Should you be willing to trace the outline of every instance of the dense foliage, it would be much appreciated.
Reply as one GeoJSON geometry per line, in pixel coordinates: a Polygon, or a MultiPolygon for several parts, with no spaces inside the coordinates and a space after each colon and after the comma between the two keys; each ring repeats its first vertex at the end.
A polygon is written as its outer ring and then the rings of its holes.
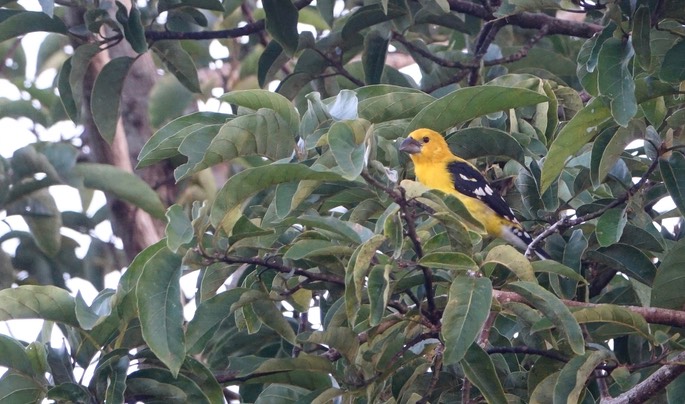
{"type": "Polygon", "coordinates": [[[172,162],[175,181],[187,191],[167,208],[150,185],[126,169],[96,162],[73,141],[37,142],[0,161],[0,210],[25,218],[29,231],[4,232],[0,241],[17,239],[17,251],[0,255],[0,320],[45,319],[44,331],[33,342],[0,335],[0,365],[8,369],[0,379],[0,402],[27,403],[47,398],[59,402],[270,402],[508,403],[680,402],[685,388],[683,334],[685,330],[682,219],[685,208],[685,157],[682,152],[685,111],[682,87],[685,80],[685,4],[679,0],[619,2],[414,0],[342,1],[277,1],[190,0],[126,3],[87,3],[45,0],[40,11],[26,11],[14,2],[0,1],[0,53],[6,61],[0,75],[26,95],[24,100],[1,100],[2,117],[27,117],[43,128],[68,118],[78,122],[90,118],[104,140],[116,142],[127,73],[145,55],[167,71],[150,95],[149,118],[156,130],[139,152],[137,169],[172,162]],[[445,133],[455,153],[476,163],[553,260],[536,260],[485,233],[457,199],[415,184],[409,159],[397,150],[398,141],[421,126],[445,133]],[[47,187],[62,183],[80,190],[85,207],[94,188],[166,221],[165,238],[141,251],[127,267],[116,289],[102,289],[102,276],[116,266],[112,247],[94,237],[85,259],[75,255],[77,243],[60,230],[65,226],[89,235],[96,224],[108,218],[108,206],[92,217],[80,212],[60,212],[47,187]],[[33,31],[49,32],[39,51],[38,70],[60,67],[53,88],[39,89],[25,79],[25,58],[17,37],[33,31]],[[188,110],[197,100],[208,101],[217,74],[230,84],[217,99],[230,105],[233,113],[188,110]],[[87,278],[102,290],[92,304],[65,289],[65,275],[87,278]],[[94,60],[118,44],[130,46],[128,56],[111,57],[89,87],[84,85],[94,60]],[[213,38],[230,48],[230,57],[217,65],[207,50],[213,38]],[[181,276],[197,272],[196,293],[188,301],[181,291],[181,276]],[[227,165],[231,175],[214,190],[207,172],[227,165]],[[403,57],[419,65],[420,82],[397,69],[403,57]],[[63,332],[65,348],[49,345],[53,327],[63,332]],[[654,209],[663,200],[674,201],[674,208],[654,209]],[[186,305],[197,306],[191,318],[183,318],[186,305]],[[314,31],[298,31],[298,23],[310,24],[314,31]],[[275,91],[260,89],[277,82],[275,91]]]}

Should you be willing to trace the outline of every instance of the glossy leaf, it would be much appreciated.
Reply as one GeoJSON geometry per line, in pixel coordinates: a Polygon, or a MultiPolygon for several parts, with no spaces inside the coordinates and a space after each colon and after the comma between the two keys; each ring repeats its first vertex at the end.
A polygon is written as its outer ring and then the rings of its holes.
{"type": "Polygon", "coordinates": [[[362,61],[364,69],[365,79],[366,84],[379,84],[382,76],[385,65],[385,60],[388,48],[389,40],[376,30],[372,30],[369,34],[364,37],[364,51],[362,54],[362,61]]]}
{"type": "Polygon", "coordinates": [[[52,286],[41,286],[26,285],[13,288],[0,290],[0,299],[3,303],[3,308],[0,312],[0,321],[5,321],[13,319],[40,319],[58,322],[77,327],[79,326],[76,316],[74,299],[66,290],[52,286]]]}
{"type": "Polygon", "coordinates": [[[173,252],[178,252],[179,248],[183,245],[191,242],[194,236],[194,234],[191,222],[184,211],[182,206],[175,204],[168,209],[166,214],[167,224],[165,233],[168,248],[173,252]]]}
{"type": "Polygon", "coordinates": [[[585,351],[585,341],[580,327],[578,323],[573,317],[567,306],[551,293],[540,286],[534,283],[518,281],[508,285],[508,289],[520,294],[536,308],[542,312],[560,331],[565,336],[566,341],[574,352],[579,355],[583,355],[585,351]]]}
{"type": "Polygon", "coordinates": [[[418,262],[421,265],[432,268],[439,268],[463,271],[477,271],[478,267],[471,257],[465,254],[456,252],[432,252],[424,255],[418,262]]]}
{"type": "Polygon", "coordinates": [[[476,117],[508,109],[531,105],[547,101],[547,97],[536,92],[525,89],[494,86],[483,86],[463,88],[455,91],[433,102],[421,110],[412,120],[405,131],[407,134],[418,128],[429,128],[442,133],[449,128],[476,117]]]}
{"type": "Polygon", "coordinates": [[[161,60],[167,69],[190,91],[196,93],[201,93],[196,67],[191,57],[181,46],[179,41],[157,41],[150,47],[161,60]]]}
{"type": "Polygon", "coordinates": [[[685,264],[685,239],[680,239],[663,258],[655,277],[652,287],[651,302],[652,306],[679,310],[685,303],[685,295],[683,291],[685,287],[685,273],[681,270],[685,264]]]}
{"type": "Polygon", "coordinates": [[[6,13],[0,21],[0,43],[9,39],[18,37],[31,32],[50,32],[67,35],[67,28],[60,18],[53,16],[49,16],[42,12],[11,10],[4,9],[3,11],[6,13]]]}
{"type": "Polygon", "coordinates": [[[15,404],[33,404],[41,401],[46,393],[46,387],[40,384],[32,377],[13,371],[7,371],[0,378],[0,397],[3,402],[15,404]]]}
{"type": "Polygon", "coordinates": [[[147,262],[137,282],[135,292],[140,319],[141,329],[143,337],[150,348],[163,363],[167,366],[174,376],[177,375],[184,360],[186,350],[184,341],[183,324],[183,309],[180,298],[181,259],[169,250],[161,249],[147,262]]]}
{"type": "Polygon", "coordinates": [[[598,365],[612,357],[605,351],[587,351],[584,355],[573,358],[562,368],[556,381],[554,389],[553,404],[561,403],[574,404],[578,403],[581,395],[584,392],[587,381],[592,375],[598,365]]]}
{"type": "Polygon", "coordinates": [[[659,167],[664,184],[675,204],[683,216],[685,212],[685,156],[678,152],[674,152],[666,159],[659,159],[659,167]]]}
{"type": "Polygon", "coordinates": [[[655,277],[656,269],[651,260],[641,251],[633,246],[618,243],[590,252],[591,256],[595,259],[608,265],[617,270],[625,273],[643,283],[651,285],[655,277]]]}
{"type": "Polygon", "coordinates": [[[625,209],[621,208],[613,208],[602,214],[597,222],[597,226],[595,232],[600,246],[604,247],[609,246],[619,241],[621,237],[628,220],[625,209]]]}
{"type": "Polygon", "coordinates": [[[263,5],[266,16],[266,30],[283,48],[289,55],[293,54],[297,48],[298,44],[298,32],[297,27],[299,12],[293,3],[289,1],[268,0],[264,0],[263,5]]]}
{"type": "Polygon", "coordinates": [[[212,224],[216,227],[221,226],[228,234],[240,216],[240,206],[244,200],[258,192],[271,186],[282,183],[300,180],[326,180],[333,181],[342,179],[339,174],[328,171],[321,171],[298,164],[273,164],[245,170],[231,177],[218,193],[211,210],[210,217],[212,224]]]}
{"type": "Polygon", "coordinates": [[[681,40],[669,49],[664,56],[663,63],[661,67],[660,76],[661,79],[667,82],[679,82],[685,79],[685,41],[681,40]]]}
{"type": "Polygon", "coordinates": [[[561,172],[566,164],[567,159],[573,155],[598,134],[601,125],[608,121],[611,115],[611,111],[607,106],[602,98],[597,98],[592,101],[573,117],[559,132],[551,145],[542,169],[540,191],[544,192],[550,187],[552,183],[561,172]]]}
{"type": "Polygon", "coordinates": [[[628,64],[632,60],[633,50],[629,42],[625,42],[619,39],[613,38],[609,38],[603,44],[599,54],[598,65],[598,84],[600,94],[607,96],[611,100],[610,105],[612,115],[618,124],[625,127],[633,116],[637,113],[637,101],[635,95],[635,86],[632,75],[628,68],[628,64]]]}
{"type": "Polygon", "coordinates": [[[328,142],[332,153],[337,163],[342,176],[349,180],[353,180],[357,178],[364,167],[366,149],[363,142],[369,126],[367,122],[360,120],[351,121],[337,122],[332,125],[328,133],[328,142]]]}
{"type": "Polygon", "coordinates": [[[292,134],[297,133],[299,122],[299,114],[290,101],[279,94],[264,90],[245,90],[241,91],[232,91],[221,96],[220,99],[225,102],[248,108],[256,111],[262,108],[272,109],[286,121],[290,129],[292,134]]]}
{"type": "Polygon", "coordinates": [[[84,186],[110,193],[123,200],[127,201],[140,208],[157,218],[163,218],[165,209],[160,200],[158,195],[152,190],[148,184],[138,177],[132,174],[110,165],[87,163],[80,163],[74,168],[74,172],[82,178],[84,186]]]}
{"type": "Polygon", "coordinates": [[[632,31],[632,44],[636,55],[636,59],[644,70],[650,71],[651,59],[650,37],[651,23],[650,8],[643,4],[638,7],[633,16],[632,31]]]}
{"type": "Polygon", "coordinates": [[[342,29],[342,35],[343,39],[349,39],[355,34],[365,28],[406,15],[407,10],[394,2],[388,3],[388,7],[384,10],[381,4],[366,5],[359,8],[347,20],[342,29]]]}
{"type": "Polygon", "coordinates": [[[489,156],[504,156],[509,157],[524,165],[524,151],[520,143],[509,134],[501,130],[483,127],[470,128],[462,129],[452,133],[446,140],[455,154],[465,159],[470,159],[489,156]]]}
{"type": "Polygon", "coordinates": [[[494,403],[503,403],[507,401],[502,384],[497,374],[495,366],[489,355],[480,347],[474,342],[468,349],[464,358],[461,362],[464,372],[469,381],[477,387],[487,402],[494,403]]]}
{"type": "Polygon", "coordinates": [[[491,249],[485,259],[484,264],[489,263],[496,263],[505,266],[515,274],[519,280],[528,282],[537,283],[533,268],[529,260],[522,254],[513,247],[508,245],[500,245],[491,249]]]}
{"type": "Polygon", "coordinates": [[[107,142],[111,144],[117,131],[117,123],[119,119],[119,108],[122,88],[127,74],[135,59],[128,57],[120,57],[112,60],[103,67],[95,81],[91,98],[91,108],[94,121],[101,135],[107,142]]]}
{"type": "Polygon", "coordinates": [[[443,313],[441,335],[445,345],[444,364],[452,364],[461,361],[464,356],[469,356],[468,351],[478,336],[484,323],[488,317],[492,300],[492,285],[490,280],[486,278],[477,278],[469,276],[457,276],[451,283],[447,304],[443,313]]]}

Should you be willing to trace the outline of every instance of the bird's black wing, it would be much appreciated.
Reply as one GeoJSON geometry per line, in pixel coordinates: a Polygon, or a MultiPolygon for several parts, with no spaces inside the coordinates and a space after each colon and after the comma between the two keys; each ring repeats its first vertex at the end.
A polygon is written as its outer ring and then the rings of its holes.
{"type": "Polygon", "coordinates": [[[511,209],[499,193],[491,187],[481,173],[468,163],[460,161],[449,162],[447,168],[452,178],[455,189],[459,192],[470,197],[475,198],[482,201],[496,213],[506,219],[515,223],[518,223],[511,209]]]}

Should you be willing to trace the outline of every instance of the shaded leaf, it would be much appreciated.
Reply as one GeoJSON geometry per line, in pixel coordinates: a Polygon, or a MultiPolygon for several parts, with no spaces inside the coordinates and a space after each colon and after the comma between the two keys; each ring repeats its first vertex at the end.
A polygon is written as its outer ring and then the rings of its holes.
{"type": "Polygon", "coordinates": [[[458,124],[480,116],[508,109],[531,105],[547,101],[547,97],[533,91],[525,89],[494,86],[479,86],[459,89],[433,102],[424,108],[412,119],[405,132],[409,133],[419,128],[429,128],[441,133],[458,124]]]}
{"type": "Polygon", "coordinates": [[[470,354],[468,353],[479,334],[483,325],[488,317],[492,300],[492,284],[488,278],[479,278],[468,276],[457,276],[451,283],[447,304],[443,313],[442,320],[441,336],[445,344],[444,361],[445,365],[459,362],[463,358],[468,363],[470,354]]]}
{"type": "Polygon", "coordinates": [[[507,285],[508,289],[520,294],[536,308],[542,312],[561,332],[565,336],[567,341],[573,352],[579,355],[583,355],[585,351],[585,342],[580,326],[564,303],[551,293],[540,286],[534,283],[518,281],[507,285]]]}
{"type": "Polygon", "coordinates": [[[503,403],[508,402],[505,395],[500,379],[498,377],[494,363],[488,354],[474,342],[469,348],[460,364],[462,365],[465,375],[480,391],[487,402],[492,403],[503,403]]]}
{"type": "Polygon", "coordinates": [[[169,369],[175,377],[178,373],[185,358],[185,348],[183,328],[183,309],[180,299],[181,258],[170,251],[165,249],[161,249],[153,255],[143,269],[136,285],[135,293],[140,319],[140,324],[143,337],[149,347],[155,354],[169,369]],[[149,265],[153,260],[157,261],[157,265],[149,265]]]}
{"type": "Polygon", "coordinates": [[[112,60],[103,67],[95,81],[91,98],[91,107],[93,119],[101,135],[107,142],[111,144],[116,133],[117,124],[119,117],[119,109],[121,93],[127,74],[135,59],[128,57],[120,57],[112,60]]]}
{"type": "Polygon", "coordinates": [[[165,209],[161,202],[158,195],[148,184],[138,177],[130,173],[113,166],[104,164],[84,163],[79,163],[74,167],[74,172],[82,178],[84,186],[110,193],[121,199],[126,201],[142,209],[155,217],[160,219],[164,218],[165,209]]]}
{"type": "Polygon", "coordinates": [[[13,319],[40,319],[64,323],[75,327],[79,327],[75,312],[75,307],[74,298],[64,289],[53,286],[42,286],[25,285],[15,288],[0,290],[0,299],[3,303],[2,311],[0,309],[0,321],[5,321],[13,319]]]}
{"type": "Polygon", "coordinates": [[[167,69],[189,90],[195,93],[200,93],[201,91],[197,74],[197,70],[192,58],[183,48],[178,41],[164,41],[156,41],[151,47],[153,51],[157,54],[167,69]]]}
{"type": "Polygon", "coordinates": [[[298,46],[298,40],[299,36],[297,26],[299,14],[297,9],[291,1],[266,0],[262,2],[266,16],[266,30],[283,48],[291,56],[296,50],[298,46]]]}

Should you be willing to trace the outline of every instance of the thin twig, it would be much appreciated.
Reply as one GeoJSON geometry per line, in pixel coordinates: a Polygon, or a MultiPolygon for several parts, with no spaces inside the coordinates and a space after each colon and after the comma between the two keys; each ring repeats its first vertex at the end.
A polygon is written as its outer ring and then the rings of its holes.
{"type": "Polygon", "coordinates": [[[567,229],[578,225],[599,217],[607,211],[622,204],[639,191],[646,183],[649,177],[657,167],[659,158],[657,156],[638,182],[629,188],[624,195],[616,199],[597,211],[575,218],[565,217],[560,219],[535,237],[528,246],[525,255],[530,256],[538,245],[546,238],[558,231],[561,232],[567,229]]]}

